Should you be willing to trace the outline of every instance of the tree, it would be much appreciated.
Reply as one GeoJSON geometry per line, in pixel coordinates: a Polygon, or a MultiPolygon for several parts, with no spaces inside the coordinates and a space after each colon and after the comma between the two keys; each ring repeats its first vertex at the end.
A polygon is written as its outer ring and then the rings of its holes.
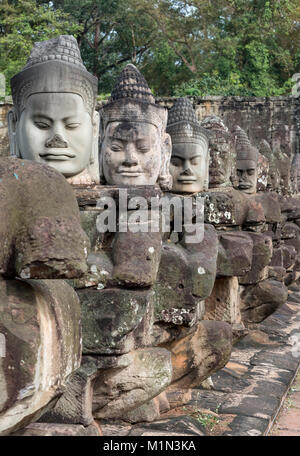
{"type": "Polygon", "coordinates": [[[70,20],[70,16],[64,12],[58,9],[54,10],[47,5],[37,5],[36,1],[32,0],[20,0],[16,1],[8,0],[3,0],[0,4],[0,15],[1,19],[0,28],[0,72],[4,74],[6,79],[6,93],[10,94],[10,78],[19,71],[25,64],[29,55],[34,42],[50,39],[60,34],[76,34],[81,29],[78,25],[70,20]]]}
{"type": "MultiPolygon", "coordinates": [[[[189,0],[176,1],[172,0],[136,0],[136,10],[146,12],[156,23],[159,33],[159,40],[167,42],[177,59],[177,66],[182,76],[182,87],[186,88],[191,80],[193,88],[197,84],[201,93],[205,86],[210,87],[210,93],[219,92],[219,83],[223,81],[224,88],[231,94],[265,95],[277,95],[289,91],[288,79],[299,70],[299,40],[300,8],[297,0],[217,0],[213,1],[189,0]],[[200,84],[204,77],[206,84],[200,84]],[[215,92],[213,80],[217,84],[215,92]]],[[[175,90],[174,85],[170,90],[170,95],[175,90]]],[[[181,88],[177,85],[177,94],[181,88]]],[[[157,57],[153,54],[154,62],[157,57]]]]}
{"type": "Polygon", "coordinates": [[[156,36],[156,31],[153,27],[153,20],[144,14],[137,14],[133,0],[56,0],[51,3],[53,8],[61,8],[71,16],[74,21],[80,25],[80,31],[77,36],[83,60],[88,70],[99,78],[99,88],[101,92],[109,92],[113,87],[116,77],[126,63],[132,62],[139,65],[143,57],[154,43],[156,36]]]}

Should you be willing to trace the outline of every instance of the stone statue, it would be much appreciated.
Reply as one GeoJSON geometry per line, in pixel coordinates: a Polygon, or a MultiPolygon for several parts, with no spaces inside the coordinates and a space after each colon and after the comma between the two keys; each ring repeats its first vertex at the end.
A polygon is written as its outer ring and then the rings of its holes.
{"type": "Polygon", "coordinates": [[[209,188],[232,187],[232,184],[230,179],[235,165],[235,150],[234,137],[228,130],[221,118],[213,115],[214,116],[208,116],[200,123],[204,128],[209,131],[209,152],[210,156],[209,169],[209,188]]]}
{"type": "Polygon", "coordinates": [[[267,188],[268,184],[269,166],[269,162],[268,158],[259,152],[258,151],[257,172],[257,192],[265,192],[267,188]]]}
{"type": "Polygon", "coordinates": [[[51,408],[62,393],[67,377],[80,366],[81,355],[80,303],[75,291],[63,279],[80,278],[87,270],[86,260],[89,247],[89,241],[80,224],[80,216],[76,199],[70,186],[62,175],[50,167],[31,161],[8,157],[0,159],[0,212],[6,215],[0,219],[0,333],[5,342],[5,357],[0,357],[0,435],[5,435],[17,430],[38,419],[45,410],[51,408]]]}
{"type": "Polygon", "coordinates": [[[280,177],[279,172],[277,166],[275,157],[269,144],[266,140],[261,140],[260,144],[259,145],[259,152],[267,158],[269,162],[269,170],[268,175],[267,186],[266,190],[271,191],[278,192],[279,187],[280,183],[280,177]]]}
{"type": "Polygon", "coordinates": [[[170,170],[173,180],[173,184],[172,191],[179,193],[194,193],[204,191],[208,189],[208,167],[209,163],[208,142],[208,134],[200,125],[196,118],[191,102],[186,98],[179,98],[169,112],[167,131],[170,135],[172,140],[172,155],[171,159],[170,170]]]}
{"type": "Polygon", "coordinates": [[[83,65],[77,43],[73,36],[63,35],[51,40],[35,43],[24,69],[12,78],[11,83],[14,108],[9,114],[9,130],[11,149],[11,154],[24,159],[32,160],[47,164],[60,172],[73,183],[99,183],[98,147],[99,125],[99,115],[95,110],[97,91],[97,78],[90,74],[83,65]]]}
{"type": "Polygon", "coordinates": [[[162,189],[169,189],[171,185],[171,177],[169,171],[169,166],[171,151],[171,143],[169,135],[165,132],[167,121],[167,109],[157,105],[145,79],[134,65],[130,64],[121,72],[108,104],[101,109],[102,123],[102,139],[100,161],[100,170],[101,182],[111,185],[120,185],[131,186],[159,184],[162,189]]]}
{"type": "Polygon", "coordinates": [[[257,166],[258,160],[258,150],[252,146],[245,131],[238,126],[237,126],[234,132],[236,139],[236,143],[237,159],[236,166],[238,178],[238,189],[244,193],[250,195],[256,193],[258,168],[257,166]]]}
{"type": "Polygon", "coordinates": [[[279,170],[280,179],[279,190],[280,194],[284,196],[290,194],[291,190],[291,162],[289,156],[283,152],[279,147],[275,151],[275,157],[277,169],[279,170]]]}

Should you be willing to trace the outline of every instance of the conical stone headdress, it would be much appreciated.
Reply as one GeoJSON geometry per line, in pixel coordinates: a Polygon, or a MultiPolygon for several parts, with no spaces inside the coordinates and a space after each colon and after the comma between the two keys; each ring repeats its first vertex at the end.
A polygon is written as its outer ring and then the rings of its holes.
{"type": "Polygon", "coordinates": [[[169,111],[167,129],[167,131],[170,135],[174,144],[181,143],[196,143],[208,145],[208,134],[198,121],[191,102],[186,98],[179,98],[169,111]]]}
{"type": "Polygon", "coordinates": [[[144,77],[133,64],[128,64],[121,73],[112,92],[108,103],[104,105],[101,112],[104,130],[109,122],[118,121],[147,122],[154,125],[164,131],[166,127],[167,117],[167,110],[163,107],[155,104],[155,99],[144,77]]]}
{"type": "Polygon", "coordinates": [[[77,94],[81,96],[90,115],[95,108],[97,93],[98,82],[97,78],[88,72],[83,64],[76,39],[70,35],[60,35],[59,37],[45,41],[35,43],[28,60],[23,70],[13,77],[11,81],[12,94],[14,105],[19,116],[25,107],[26,101],[29,96],[36,93],[64,92],[77,94]]]}
{"type": "Polygon", "coordinates": [[[236,151],[237,155],[236,160],[239,161],[250,161],[254,162],[255,166],[256,167],[258,159],[258,150],[254,147],[251,144],[247,135],[245,131],[238,126],[237,125],[234,131],[234,135],[236,138],[236,151]]]}

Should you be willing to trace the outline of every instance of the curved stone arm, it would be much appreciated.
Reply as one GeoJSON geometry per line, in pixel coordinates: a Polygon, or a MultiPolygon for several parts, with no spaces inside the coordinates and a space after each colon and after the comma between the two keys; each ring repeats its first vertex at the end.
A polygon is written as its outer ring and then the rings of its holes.
{"type": "Polygon", "coordinates": [[[81,227],[77,202],[70,186],[61,174],[47,166],[30,161],[11,158],[5,158],[0,160],[0,273],[7,277],[13,277],[47,279],[80,277],[87,270],[86,261],[89,245],[88,239],[81,227]]]}

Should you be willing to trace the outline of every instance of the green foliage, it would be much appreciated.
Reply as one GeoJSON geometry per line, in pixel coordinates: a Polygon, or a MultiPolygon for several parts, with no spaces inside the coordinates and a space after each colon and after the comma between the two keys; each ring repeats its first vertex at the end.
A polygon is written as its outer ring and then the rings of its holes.
{"type": "Polygon", "coordinates": [[[6,95],[10,94],[10,87],[9,82],[11,77],[19,71],[25,64],[29,55],[34,42],[50,39],[60,34],[76,34],[81,29],[78,25],[71,22],[69,16],[64,12],[60,10],[53,10],[47,5],[37,5],[36,1],[32,0],[20,0],[16,1],[4,0],[0,4],[0,15],[1,19],[0,30],[0,72],[4,74],[6,79],[6,95]]]}
{"type": "Polygon", "coordinates": [[[73,34],[77,37],[83,60],[89,71],[98,76],[100,93],[106,94],[110,92],[120,71],[127,63],[132,62],[141,70],[156,95],[199,95],[273,96],[289,94],[292,86],[291,76],[300,71],[299,35],[300,23],[300,8],[298,0],[168,0],[51,0],[3,0],[0,4],[0,71],[4,72],[7,80],[23,66],[34,42],[50,38],[60,34],[73,34]]]}

